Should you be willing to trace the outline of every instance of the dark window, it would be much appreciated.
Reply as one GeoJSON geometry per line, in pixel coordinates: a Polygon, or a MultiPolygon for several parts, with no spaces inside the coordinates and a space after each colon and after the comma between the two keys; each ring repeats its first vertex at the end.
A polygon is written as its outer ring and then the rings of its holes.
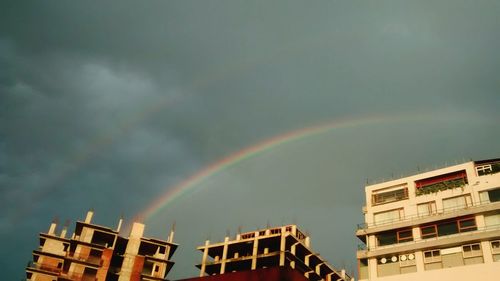
{"type": "Polygon", "coordinates": [[[379,246],[381,246],[395,244],[397,243],[397,232],[393,231],[388,231],[390,232],[384,232],[377,235],[378,243],[379,241],[379,246]]]}
{"type": "Polygon", "coordinates": [[[397,232],[398,243],[401,243],[411,241],[413,240],[412,231],[411,229],[406,229],[408,230],[402,230],[397,232]]]}
{"type": "Polygon", "coordinates": [[[435,237],[437,237],[437,230],[436,225],[428,225],[430,226],[425,226],[421,227],[421,235],[423,239],[435,237]]]}
{"type": "Polygon", "coordinates": [[[469,218],[463,219],[458,221],[459,231],[462,232],[473,231],[477,229],[476,223],[474,218],[472,217],[473,218],[469,218]]]}
{"type": "Polygon", "coordinates": [[[454,220],[448,221],[442,221],[435,224],[427,225],[420,227],[422,239],[425,239],[439,236],[443,236],[471,231],[477,230],[476,222],[474,217],[461,217],[463,218],[458,218],[454,220]]]}
{"type": "Polygon", "coordinates": [[[448,235],[455,234],[459,232],[457,224],[457,222],[453,221],[449,221],[451,222],[442,223],[437,226],[438,230],[438,236],[443,236],[448,235]]]}
{"type": "Polygon", "coordinates": [[[500,188],[498,189],[496,189],[488,191],[488,195],[489,195],[490,202],[495,202],[500,201],[500,188]]]}

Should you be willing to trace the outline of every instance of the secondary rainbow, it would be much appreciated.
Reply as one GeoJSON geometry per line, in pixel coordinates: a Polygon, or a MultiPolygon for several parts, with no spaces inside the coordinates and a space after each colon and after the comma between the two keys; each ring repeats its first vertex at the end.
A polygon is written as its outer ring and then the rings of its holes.
{"type": "Polygon", "coordinates": [[[386,121],[394,118],[379,116],[368,117],[357,119],[352,119],[338,120],[296,130],[270,138],[256,144],[243,149],[226,157],[207,166],[175,186],[168,188],[166,192],[153,201],[148,207],[135,216],[135,221],[144,221],[150,218],[160,211],[168,206],[172,202],[197,186],[200,182],[205,180],[221,171],[242,161],[250,158],[281,145],[304,138],[324,133],[334,129],[353,127],[386,121]]]}

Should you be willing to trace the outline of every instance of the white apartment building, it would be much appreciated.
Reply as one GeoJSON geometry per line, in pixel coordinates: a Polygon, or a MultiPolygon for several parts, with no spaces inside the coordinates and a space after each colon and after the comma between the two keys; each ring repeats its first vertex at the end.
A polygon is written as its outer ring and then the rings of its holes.
{"type": "Polygon", "coordinates": [[[403,281],[424,280],[500,280],[500,158],[478,161],[472,161],[403,178],[366,186],[366,205],[363,209],[366,222],[358,227],[356,235],[363,243],[357,252],[359,280],[403,281]]]}

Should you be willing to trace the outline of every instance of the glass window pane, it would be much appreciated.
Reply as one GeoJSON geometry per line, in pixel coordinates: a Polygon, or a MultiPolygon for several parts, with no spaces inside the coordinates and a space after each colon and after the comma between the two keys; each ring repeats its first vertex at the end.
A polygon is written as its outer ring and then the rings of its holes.
{"type": "Polygon", "coordinates": [[[438,236],[442,236],[454,234],[459,232],[458,229],[457,223],[454,221],[453,222],[449,222],[438,225],[438,236]]]}

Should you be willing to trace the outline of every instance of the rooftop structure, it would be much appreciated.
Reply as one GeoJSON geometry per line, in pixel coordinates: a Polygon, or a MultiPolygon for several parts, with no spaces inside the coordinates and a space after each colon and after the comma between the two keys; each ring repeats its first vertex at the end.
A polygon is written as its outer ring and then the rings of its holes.
{"type": "Polygon", "coordinates": [[[500,158],[480,161],[472,161],[391,181],[365,186],[366,205],[363,209],[366,221],[357,228],[356,235],[363,243],[357,253],[359,269],[359,280],[403,281],[408,280],[497,280],[500,275],[500,158]]]}
{"type": "MultiPolygon", "coordinates": [[[[201,264],[197,265],[200,270],[200,277],[226,274],[234,272],[247,272],[267,268],[287,268],[296,271],[302,275],[308,280],[315,281],[324,280],[328,281],[339,280],[352,280],[343,269],[339,271],[332,267],[321,257],[310,248],[310,237],[306,235],[298,229],[296,225],[288,225],[279,227],[263,229],[255,231],[237,234],[233,239],[226,237],[223,242],[211,243],[207,240],[204,245],[197,248],[203,252],[201,264]]],[[[261,279],[256,277],[250,280],[268,280],[267,278],[261,279]]],[[[252,275],[256,276],[257,272],[252,275]]]]}
{"type": "Polygon", "coordinates": [[[177,247],[173,242],[174,231],[172,230],[167,241],[143,237],[145,225],[138,223],[133,223],[128,239],[119,235],[122,222],[120,219],[116,230],[90,223],[94,212],[89,211],[84,221],[77,221],[74,232],[70,238],[66,238],[67,232],[66,225],[62,230],[60,234],[56,234],[56,223],[52,223],[47,233],[40,233],[40,247],[33,252],[33,260],[26,269],[27,281],[104,281],[148,280],[150,281],[165,280],[167,274],[174,264],[170,259],[177,247]]]}

